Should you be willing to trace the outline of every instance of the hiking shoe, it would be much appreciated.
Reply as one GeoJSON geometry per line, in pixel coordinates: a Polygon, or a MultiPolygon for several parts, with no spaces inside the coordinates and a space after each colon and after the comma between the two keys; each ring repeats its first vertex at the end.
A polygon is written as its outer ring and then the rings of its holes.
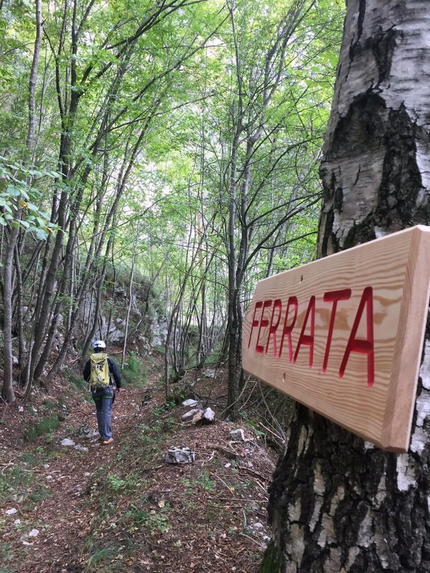
{"type": "Polygon", "coordinates": [[[110,438],[106,440],[103,440],[103,445],[107,445],[113,442],[113,438],[110,438]]]}

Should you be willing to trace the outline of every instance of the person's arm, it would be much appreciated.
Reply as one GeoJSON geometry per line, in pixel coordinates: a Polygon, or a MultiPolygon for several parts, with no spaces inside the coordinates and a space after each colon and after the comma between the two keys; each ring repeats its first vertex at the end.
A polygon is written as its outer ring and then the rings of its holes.
{"type": "Polygon", "coordinates": [[[111,373],[115,383],[117,389],[119,390],[121,387],[122,383],[121,378],[120,371],[118,366],[114,360],[110,358],[108,358],[109,369],[111,373]]]}
{"type": "Polygon", "coordinates": [[[88,360],[85,365],[83,372],[83,376],[84,380],[88,382],[90,379],[90,361],[88,360]]]}

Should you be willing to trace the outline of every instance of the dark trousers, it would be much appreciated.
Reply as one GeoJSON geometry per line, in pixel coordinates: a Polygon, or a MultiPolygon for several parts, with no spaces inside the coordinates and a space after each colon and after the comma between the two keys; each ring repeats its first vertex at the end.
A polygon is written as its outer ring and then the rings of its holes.
{"type": "Polygon", "coordinates": [[[102,439],[105,440],[112,438],[111,419],[112,421],[112,409],[114,397],[114,393],[113,388],[110,387],[105,390],[98,390],[93,392],[92,396],[95,402],[97,419],[98,426],[98,430],[102,439]]]}

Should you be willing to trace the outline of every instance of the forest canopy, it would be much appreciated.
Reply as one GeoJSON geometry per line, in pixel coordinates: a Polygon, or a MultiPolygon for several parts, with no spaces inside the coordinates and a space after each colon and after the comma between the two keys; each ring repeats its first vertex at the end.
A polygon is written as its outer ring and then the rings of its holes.
{"type": "Polygon", "coordinates": [[[43,379],[46,385],[59,370],[72,346],[84,357],[94,337],[110,337],[105,317],[117,286],[127,289],[127,338],[141,329],[148,338],[153,321],[165,321],[166,381],[190,367],[201,365],[211,356],[228,360],[231,415],[235,416],[241,381],[240,355],[242,314],[258,280],[315,258],[315,242],[322,189],[317,172],[333,91],[344,9],[343,2],[332,0],[226,0],[115,1],[89,0],[17,2],[2,0],[0,4],[0,129],[0,217],[4,399],[14,400],[14,385],[19,383],[28,398],[33,384],[43,379]],[[137,294],[145,301],[143,312],[133,315],[133,301],[137,294]]]}

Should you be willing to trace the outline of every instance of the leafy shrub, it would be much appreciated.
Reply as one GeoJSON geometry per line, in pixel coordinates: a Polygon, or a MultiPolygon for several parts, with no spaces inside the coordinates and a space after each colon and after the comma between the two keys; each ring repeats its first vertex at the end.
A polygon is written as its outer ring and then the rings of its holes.
{"type": "Polygon", "coordinates": [[[25,495],[34,478],[34,474],[18,464],[15,464],[11,467],[4,468],[4,471],[0,472],[0,501],[3,502],[7,500],[13,500],[25,495]]]}
{"type": "Polygon", "coordinates": [[[30,494],[28,498],[34,502],[42,501],[51,497],[52,497],[52,493],[49,489],[44,486],[38,486],[40,487],[36,487],[30,494]]]}
{"type": "Polygon", "coordinates": [[[147,370],[145,366],[139,358],[135,354],[131,352],[122,370],[122,375],[125,381],[128,385],[135,386],[140,386],[145,384],[147,379],[147,370]]]}
{"type": "Polygon", "coordinates": [[[29,429],[26,434],[26,439],[29,441],[33,441],[38,437],[47,434],[51,434],[61,424],[57,416],[51,416],[41,420],[36,424],[29,429]]]}
{"type": "Polygon", "coordinates": [[[84,391],[88,389],[88,383],[84,380],[82,376],[77,376],[76,373],[69,369],[65,370],[64,375],[69,382],[74,385],[77,389],[82,390],[84,391]]]}

